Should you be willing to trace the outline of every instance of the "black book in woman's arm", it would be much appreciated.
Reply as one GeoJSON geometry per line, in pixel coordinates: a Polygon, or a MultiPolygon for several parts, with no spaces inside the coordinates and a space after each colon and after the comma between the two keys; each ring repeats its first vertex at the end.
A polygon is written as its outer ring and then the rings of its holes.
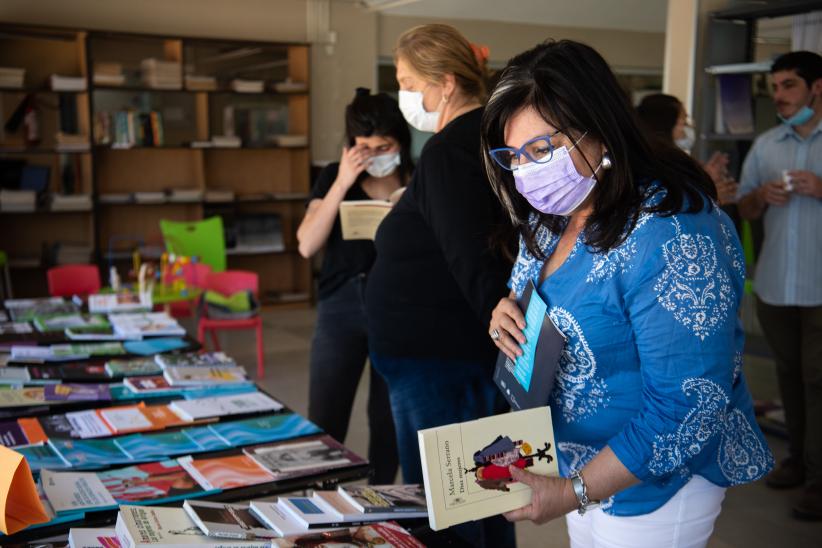
{"type": "Polygon", "coordinates": [[[499,353],[494,374],[494,381],[514,410],[530,409],[547,405],[553,388],[558,367],[566,342],[565,336],[556,326],[547,312],[547,305],[536,290],[533,282],[529,282],[518,302],[520,308],[525,315],[526,326],[523,331],[527,341],[521,347],[524,353],[513,362],[503,351],[499,353]]]}

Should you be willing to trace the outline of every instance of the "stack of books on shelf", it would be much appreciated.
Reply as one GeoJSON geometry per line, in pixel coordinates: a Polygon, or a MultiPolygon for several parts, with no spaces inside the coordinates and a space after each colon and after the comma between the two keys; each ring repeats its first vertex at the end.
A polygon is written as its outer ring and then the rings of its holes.
{"type": "Polygon", "coordinates": [[[80,194],[52,194],[49,196],[50,208],[51,211],[90,211],[92,207],[91,195],[86,193],[80,194]]]}
{"type": "Polygon", "coordinates": [[[133,198],[131,193],[102,193],[98,195],[98,202],[105,204],[126,204],[132,202],[133,198]]]}
{"type": "Polygon", "coordinates": [[[5,212],[33,212],[36,208],[36,192],[32,190],[18,190],[0,189],[0,211],[5,212]]]}
{"type": "Polygon", "coordinates": [[[198,189],[168,189],[166,192],[168,202],[175,203],[183,203],[198,202],[203,200],[203,191],[198,189]]]}
{"type": "Polygon", "coordinates": [[[148,87],[158,89],[182,89],[182,78],[181,63],[174,61],[164,61],[153,58],[149,58],[141,61],[141,72],[143,84],[148,87]]]}
{"type": "Polygon", "coordinates": [[[56,74],[52,74],[49,79],[50,89],[54,91],[85,91],[87,87],[86,77],[80,76],[65,76],[56,74]]]}
{"type": "Polygon", "coordinates": [[[294,81],[289,78],[284,81],[276,82],[272,83],[271,88],[278,93],[295,93],[307,91],[308,87],[307,83],[303,81],[294,81]]]}
{"type": "Polygon", "coordinates": [[[230,90],[240,93],[260,93],[264,91],[264,81],[259,80],[233,79],[230,83],[230,90]]]}
{"type": "Polygon", "coordinates": [[[106,62],[99,62],[94,65],[93,81],[96,85],[109,86],[121,86],[125,84],[125,76],[123,73],[122,65],[118,63],[106,62]]]}
{"type": "Polygon", "coordinates": [[[57,151],[64,152],[84,152],[90,149],[89,137],[78,134],[68,133],[60,131],[55,134],[55,146],[57,151]]]}
{"type": "Polygon", "coordinates": [[[135,203],[142,204],[154,204],[165,203],[166,199],[165,193],[161,191],[145,191],[143,192],[136,192],[132,193],[133,198],[135,203]]]}
{"type": "Polygon", "coordinates": [[[185,88],[192,91],[213,91],[217,89],[217,83],[216,78],[212,76],[194,75],[185,75],[185,88]]]}
{"type": "Polygon", "coordinates": [[[9,67],[0,67],[0,88],[14,88],[16,89],[23,88],[24,84],[25,70],[24,68],[9,67]]]}
{"type": "Polygon", "coordinates": [[[212,137],[211,142],[213,147],[218,148],[240,148],[242,145],[242,141],[240,137],[232,135],[216,135],[212,137]]]}
{"type": "Polygon", "coordinates": [[[212,203],[220,203],[233,202],[235,198],[235,194],[232,190],[222,189],[207,189],[204,194],[204,201],[212,203]]]}

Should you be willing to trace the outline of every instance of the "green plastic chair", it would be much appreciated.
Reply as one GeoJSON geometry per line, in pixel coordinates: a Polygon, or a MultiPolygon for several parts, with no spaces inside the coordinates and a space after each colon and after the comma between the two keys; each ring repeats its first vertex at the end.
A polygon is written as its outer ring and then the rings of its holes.
{"type": "Polygon", "coordinates": [[[3,290],[2,294],[4,299],[9,299],[13,298],[13,294],[9,270],[8,258],[6,253],[0,250],[0,267],[3,271],[3,290]]]}
{"type": "Polygon", "coordinates": [[[741,225],[742,231],[742,244],[746,265],[747,277],[745,281],[745,285],[744,289],[746,294],[753,295],[753,280],[749,277],[752,275],[755,265],[756,260],[754,246],[754,242],[752,228],[749,221],[742,221],[741,225]]]}
{"type": "Polygon", "coordinates": [[[201,263],[211,266],[213,272],[222,272],[226,270],[226,256],[223,223],[221,216],[216,216],[201,221],[189,222],[181,222],[166,220],[159,221],[167,252],[179,255],[197,257],[201,263]]]}

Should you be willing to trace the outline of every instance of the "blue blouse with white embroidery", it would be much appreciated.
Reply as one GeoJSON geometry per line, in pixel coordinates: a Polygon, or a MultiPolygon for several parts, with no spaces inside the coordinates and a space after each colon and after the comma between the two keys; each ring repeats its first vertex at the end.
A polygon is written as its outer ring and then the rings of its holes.
{"type": "MultiPolygon", "coordinates": [[[[617,247],[603,254],[592,251],[580,236],[566,261],[540,285],[539,278],[544,262],[531,255],[520,238],[520,251],[508,285],[519,295],[531,279],[548,305],[548,313],[567,338],[551,403],[560,470],[564,476],[585,466],[606,444],[641,483],[603,501],[603,510],[612,515],[630,516],[648,513],[664,505],[695,473],[722,487],[758,480],[773,467],[773,458],[754,419],[751,397],[742,372],[743,331],[737,313],[744,288],[745,268],[741,246],[731,220],[716,206],[697,213],[682,213],[667,217],[643,212],[631,234],[617,247]]],[[[537,245],[546,257],[552,253],[560,237],[541,225],[536,232],[537,245]]]]}

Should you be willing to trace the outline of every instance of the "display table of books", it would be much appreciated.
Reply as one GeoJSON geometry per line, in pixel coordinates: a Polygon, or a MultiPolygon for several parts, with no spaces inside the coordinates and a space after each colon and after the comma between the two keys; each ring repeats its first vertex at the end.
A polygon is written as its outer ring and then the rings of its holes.
{"type": "Polygon", "coordinates": [[[335,490],[339,483],[366,478],[370,469],[366,460],[352,452],[247,379],[244,369],[223,353],[195,353],[196,344],[182,334],[169,316],[143,313],[97,318],[80,312],[67,301],[48,299],[7,306],[0,327],[7,354],[0,354],[0,443],[19,460],[15,473],[31,479],[47,519],[27,520],[23,488],[13,483],[6,500],[6,536],[0,539],[2,546],[69,533],[71,546],[299,546],[293,535],[316,537],[372,546],[422,546],[391,518],[427,516],[421,486],[385,486],[381,494],[368,487],[335,490]],[[55,342],[54,328],[70,340],[89,326],[106,329],[77,343],[55,342]],[[270,500],[273,495],[313,490],[311,495],[270,500]],[[22,335],[24,344],[13,344],[14,337],[22,335]],[[252,501],[245,505],[227,504],[240,501],[252,501]]]}

